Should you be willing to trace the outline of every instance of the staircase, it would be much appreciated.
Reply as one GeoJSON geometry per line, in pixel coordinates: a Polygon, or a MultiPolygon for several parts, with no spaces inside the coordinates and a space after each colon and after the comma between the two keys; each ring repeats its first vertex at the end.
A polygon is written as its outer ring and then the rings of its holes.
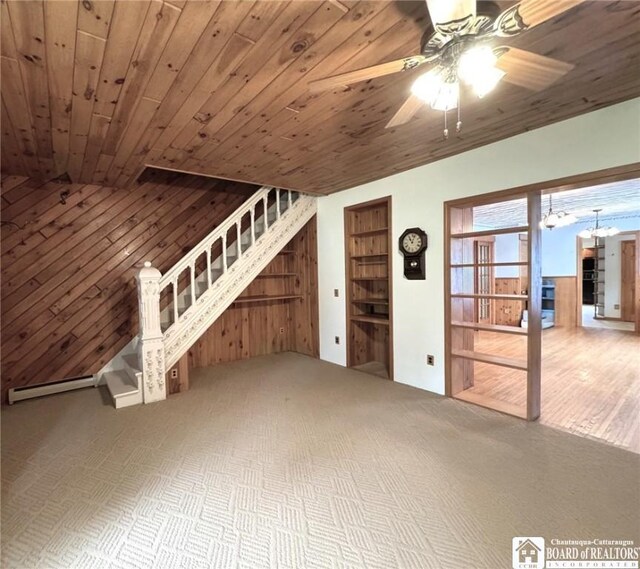
{"type": "Polygon", "coordinates": [[[272,260],[285,245],[298,233],[316,212],[316,199],[296,192],[264,186],[163,275],[147,261],[137,276],[140,320],[140,331],[133,354],[121,356],[121,368],[101,374],[107,385],[116,408],[166,399],[165,375],[198,339],[272,260]]]}

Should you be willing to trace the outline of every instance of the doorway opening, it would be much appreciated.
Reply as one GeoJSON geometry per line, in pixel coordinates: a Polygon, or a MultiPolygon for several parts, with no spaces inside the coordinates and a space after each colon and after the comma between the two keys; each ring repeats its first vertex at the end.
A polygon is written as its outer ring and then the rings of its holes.
{"type": "Polygon", "coordinates": [[[640,312],[640,169],[636,164],[625,171],[596,172],[580,180],[567,179],[515,190],[449,202],[444,209],[449,220],[446,276],[447,306],[447,395],[531,420],[538,418],[542,424],[640,452],[640,351],[638,347],[640,312]],[[467,207],[466,225],[474,230],[463,236],[474,238],[466,253],[454,224],[467,207]],[[539,245],[532,243],[531,194],[537,195],[541,203],[536,223],[540,232],[539,245]],[[586,231],[595,229],[595,209],[601,209],[598,225],[618,229],[595,241],[586,231]],[[578,218],[571,224],[555,226],[553,213],[572,213],[578,218]],[[539,414],[531,413],[531,395],[539,395],[539,414]],[[598,326],[594,327],[582,316],[587,312],[598,326]],[[469,266],[469,278],[461,271],[469,266]],[[512,366],[515,359],[526,365],[512,366]],[[549,196],[554,197],[551,211],[549,196]],[[456,261],[456,256],[470,261],[456,261]]]}

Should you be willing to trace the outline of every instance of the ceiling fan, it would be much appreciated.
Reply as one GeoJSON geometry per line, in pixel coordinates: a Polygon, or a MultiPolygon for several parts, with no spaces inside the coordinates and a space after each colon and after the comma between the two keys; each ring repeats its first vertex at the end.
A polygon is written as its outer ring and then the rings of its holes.
{"type": "Polygon", "coordinates": [[[426,0],[434,31],[423,44],[420,54],[313,81],[309,84],[311,92],[319,92],[337,88],[399,72],[406,72],[430,63],[430,69],[418,77],[411,87],[411,94],[384,128],[391,128],[407,123],[424,104],[443,112],[445,120],[444,135],[448,139],[447,111],[458,108],[456,130],[460,132],[460,83],[467,84],[481,99],[502,80],[535,91],[543,90],[570,71],[574,65],[518,48],[496,45],[496,38],[511,38],[558,15],[583,2],[585,0],[523,0],[493,17],[477,14],[476,0],[426,0]]]}

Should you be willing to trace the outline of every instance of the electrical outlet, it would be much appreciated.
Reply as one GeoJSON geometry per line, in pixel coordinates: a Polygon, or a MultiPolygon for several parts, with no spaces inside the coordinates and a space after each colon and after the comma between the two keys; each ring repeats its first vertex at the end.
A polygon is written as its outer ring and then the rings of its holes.
{"type": "Polygon", "coordinates": [[[178,377],[178,370],[177,368],[173,368],[170,373],[171,379],[177,379],[178,377]]]}
{"type": "Polygon", "coordinates": [[[615,310],[619,310],[620,309],[620,305],[618,304],[614,304],[614,308],[615,310]]]}
{"type": "Polygon", "coordinates": [[[334,289],[334,297],[339,297],[339,289],[334,289]]]}
{"type": "Polygon", "coordinates": [[[280,327],[279,332],[281,333],[279,334],[284,334],[285,330],[284,327],[280,327]]]}
{"type": "Polygon", "coordinates": [[[340,344],[340,338],[339,336],[335,336],[335,344],[340,344]]]}
{"type": "Polygon", "coordinates": [[[432,366],[434,366],[435,362],[435,359],[433,355],[427,355],[427,365],[432,366]]]}

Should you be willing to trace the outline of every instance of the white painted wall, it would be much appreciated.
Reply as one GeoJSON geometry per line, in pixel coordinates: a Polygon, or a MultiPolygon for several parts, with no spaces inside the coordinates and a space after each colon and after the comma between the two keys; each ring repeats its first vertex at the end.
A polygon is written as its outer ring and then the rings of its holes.
{"type": "MultiPolygon", "coordinates": [[[[519,260],[520,239],[518,234],[506,234],[495,236],[494,251],[494,258],[495,262],[513,262],[519,260]]],[[[496,267],[494,274],[495,278],[515,278],[519,277],[519,266],[511,267],[496,267]]]]}
{"type": "Polygon", "coordinates": [[[319,199],[318,214],[320,334],[320,354],[322,359],[342,365],[346,364],[346,319],[344,298],[345,276],[343,207],[387,195],[392,195],[392,228],[394,245],[404,228],[418,225],[429,234],[426,281],[407,281],[402,274],[402,259],[399,251],[393,254],[394,356],[396,381],[444,394],[444,345],[443,202],[466,195],[479,194],[632,163],[640,161],[640,98],[630,101],[535,130],[440,161],[319,199]],[[425,365],[426,354],[435,354],[436,366],[425,365]],[[333,297],[333,288],[340,289],[340,298],[333,297]],[[341,344],[334,344],[334,336],[340,336],[341,344]]]}
{"type": "MultiPolygon", "coordinates": [[[[577,242],[576,237],[579,232],[594,225],[594,219],[585,219],[566,227],[544,230],[542,236],[542,275],[547,276],[576,276],[577,270],[577,242]]],[[[640,215],[632,217],[627,217],[611,220],[606,219],[600,224],[614,226],[623,231],[640,229],[640,215]]]]}

